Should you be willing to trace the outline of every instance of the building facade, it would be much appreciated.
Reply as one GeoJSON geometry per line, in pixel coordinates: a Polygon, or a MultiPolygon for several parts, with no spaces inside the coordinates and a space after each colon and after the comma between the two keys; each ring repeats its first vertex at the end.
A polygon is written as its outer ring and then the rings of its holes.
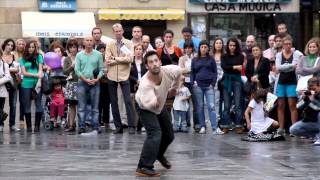
{"type": "Polygon", "coordinates": [[[267,41],[268,35],[276,33],[276,25],[279,23],[285,23],[288,27],[289,33],[293,35],[296,45],[300,47],[302,43],[301,30],[297,27],[300,27],[300,20],[299,16],[300,8],[300,0],[222,0],[188,0],[187,8],[188,24],[193,28],[196,35],[202,38],[206,38],[210,40],[210,44],[212,44],[215,37],[222,37],[226,43],[228,37],[237,37],[244,43],[247,35],[252,34],[256,36],[256,39],[264,48],[267,47],[267,41]]]}
{"type": "Polygon", "coordinates": [[[17,38],[35,36],[42,38],[66,38],[70,35],[78,37],[82,37],[88,33],[88,30],[96,26],[101,27],[105,36],[113,37],[111,26],[115,23],[119,22],[123,24],[125,28],[125,34],[126,38],[131,38],[131,28],[136,25],[141,26],[144,30],[144,34],[149,34],[152,38],[158,36],[162,35],[163,30],[168,29],[173,30],[176,35],[175,42],[177,42],[180,37],[182,27],[186,24],[185,16],[186,0],[122,0],[113,1],[105,0],[22,0],[0,0],[0,40],[7,38],[17,38]],[[92,16],[94,22],[93,24],[88,16],[92,16]],[[73,16],[70,14],[80,13],[73,16]],[[90,21],[89,25],[86,21],[90,21]],[[52,29],[55,29],[54,33],[52,29]]]}

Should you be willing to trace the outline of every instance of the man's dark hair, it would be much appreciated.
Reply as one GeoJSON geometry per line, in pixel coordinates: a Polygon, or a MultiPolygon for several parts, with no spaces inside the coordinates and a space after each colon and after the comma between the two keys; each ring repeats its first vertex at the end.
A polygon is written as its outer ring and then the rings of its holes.
{"type": "Polygon", "coordinates": [[[156,55],[158,56],[157,52],[152,50],[150,51],[149,51],[145,54],[144,59],[144,64],[147,64],[148,63],[148,59],[147,58],[151,56],[156,55]]]}
{"type": "Polygon", "coordinates": [[[308,82],[308,87],[312,86],[313,85],[320,86],[320,78],[318,77],[313,77],[309,79],[308,82]]]}
{"type": "Polygon", "coordinates": [[[190,33],[192,35],[193,34],[193,30],[189,27],[184,27],[181,32],[184,33],[190,33]]]}
{"type": "Polygon", "coordinates": [[[167,34],[171,34],[173,38],[174,36],[174,34],[172,30],[167,29],[167,31],[166,29],[163,33],[163,37],[164,36],[167,34]]]}
{"type": "Polygon", "coordinates": [[[106,49],[106,45],[102,43],[100,44],[96,47],[97,52],[98,51],[100,51],[102,49],[106,49]]]}

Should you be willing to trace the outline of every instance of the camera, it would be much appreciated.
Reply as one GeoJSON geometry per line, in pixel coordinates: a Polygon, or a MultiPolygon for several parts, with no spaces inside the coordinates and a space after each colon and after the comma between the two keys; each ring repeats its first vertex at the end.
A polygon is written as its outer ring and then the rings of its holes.
{"type": "Polygon", "coordinates": [[[309,96],[312,95],[311,91],[307,90],[309,91],[305,91],[304,94],[305,96],[309,96]]]}

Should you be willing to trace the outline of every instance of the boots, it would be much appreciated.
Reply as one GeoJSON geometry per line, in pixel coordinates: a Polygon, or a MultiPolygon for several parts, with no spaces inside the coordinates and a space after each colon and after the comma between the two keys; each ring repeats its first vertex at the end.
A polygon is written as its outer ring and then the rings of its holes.
{"type": "Polygon", "coordinates": [[[27,129],[27,132],[32,132],[31,116],[31,113],[25,113],[25,117],[27,129]]]}
{"type": "Polygon", "coordinates": [[[35,121],[34,132],[39,132],[40,130],[40,124],[42,117],[42,112],[36,112],[35,117],[35,121]]]}

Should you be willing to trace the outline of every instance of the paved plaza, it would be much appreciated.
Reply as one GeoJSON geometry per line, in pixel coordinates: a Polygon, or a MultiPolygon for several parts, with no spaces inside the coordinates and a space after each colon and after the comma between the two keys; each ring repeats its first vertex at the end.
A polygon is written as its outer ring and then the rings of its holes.
{"type": "MultiPolygon", "coordinates": [[[[61,131],[47,131],[43,130],[38,134],[29,134],[22,132],[11,134],[7,131],[0,135],[0,179],[19,179],[42,180],[53,179],[57,180],[74,179],[99,179],[103,180],[108,179],[116,180],[123,179],[148,179],[135,177],[134,173],[145,136],[144,134],[129,135],[126,131],[122,136],[104,132],[96,137],[83,137],[77,134],[67,134],[61,131]]],[[[204,135],[189,133],[190,134],[177,133],[173,143],[169,148],[166,155],[173,165],[172,169],[166,170],[156,161],[155,169],[161,171],[161,177],[152,179],[184,180],[189,179],[284,179],[299,179],[303,180],[320,179],[320,147],[312,145],[311,140],[306,139],[287,137],[285,142],[244,142],[240,140],[241,136],[231,133],[221,136],[214,136],[208,133],[204,135]]]]}

